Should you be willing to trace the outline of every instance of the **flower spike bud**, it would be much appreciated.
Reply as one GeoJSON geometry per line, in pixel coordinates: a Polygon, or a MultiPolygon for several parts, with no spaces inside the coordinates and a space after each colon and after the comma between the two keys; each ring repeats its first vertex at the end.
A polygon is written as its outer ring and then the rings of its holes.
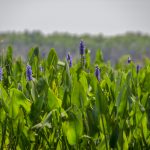
{"type": "Polygon", "coordinates": [[[80,43],[79,49],[80,51],[80,55],[84,55],[85,46],[83,40],[81,40],[80,43]]]}
{"type": "Polygon", "coordinates": [[[2,67],[0,67],[0,81],[2,81],[2,76],[3,72],[2,67]]]}
{"type": "Polygon", "coordinates": [[[131,63],[131,57],[129,55],[128,59],[128,63],[131,63]]]}
{"type": "Polygon", "coordinates": [[[72,56],[70,56],[69,67],[72,67],[72,56]]]}
{"type": "Polygon", "coordinates": [[[69,65],[69,67],[72,67],[72,57],[69,52],[66,57],[67,61],[69,65]]]}
{"type": "Polygon", "coordinates": [[[32,79],[32,70],[30,65],[27,65],[26,70],[26,76],[28,81],[31,81],[32,79]]]}
{"type": "Polygon", "coordinates": [[[98,81],[100,81],[100,68],[99,70],[98,66],[96,66],[95,71],[95,75],[98,81]]]}
{"type": "Polygon", "coordinates": [[[140,65],[137,65],[136,69],[137,75],[139,73],[140,69],[140,65]]]}
{"type": "Polygon", "coordinates": [[[66,57],[67,61],[70,61],[70,54],[69,51],[66,57]]]}

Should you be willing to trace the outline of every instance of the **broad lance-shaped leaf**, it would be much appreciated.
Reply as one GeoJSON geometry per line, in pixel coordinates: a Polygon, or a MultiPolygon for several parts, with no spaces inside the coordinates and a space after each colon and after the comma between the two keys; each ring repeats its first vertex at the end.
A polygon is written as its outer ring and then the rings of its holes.
{"type": "Polygon", "coordinates": [[[118,138],[119,134],[119,126],[116,124],[113,129],[112,134],[111,133],[109,144],[111,148],[115,148],[117,145],[118,138]]]}
{"type": "Polygon", "coordinates": [[[102,114],[105,114],[107,110],[107,99],[102,90],[99,84],[97,84],[96,97],[96,107],[98,112],[102,114]]]}
{"type": "Polygon", "coordinates": [[[125,131],[123,131],[123,149],[128,149],[128,141],[125,131]]]}
{"type": "Polygon", "coordinates": [[[32,65],[34,63],[34,59],[36,56],[36,59],[39,59],[39,49],[40,48],[36,47],[31,49],[30,50],[28,53],[28,60],[30,65],[32,65]]]}
{"type": "Polygon", "coordinates": [[[7,73],[8,76],[10,76],[12,72],[12,64],[13,60],[12,62],[12,56],[13,50],[11,46],[10,45],[7,49],[6,57],[5,62],[5,66],[7,73]]]}
{"type": "Polygon", "coordinates": [[[66,134],[67,135],[67,139],[70,145],[73,145],[77,143],[77,137],[76,130],[76,126],[75,122],[71,121],[73,122],[69,122],[67,125],[67,130],[68,130],[66,134]]]}
{"type": "Polygon", "coordinates": [[[145,78],[144,79],[142,91],[147,92],[148,92],[150,88],[150,83],[149,85],[150,81],[150,72],[148,71],[146,71],[145,74],[145,78]]]}
{"type": "MultiPolygon", "coordinates": [[[[3,87],[1,83],[0,86],[0,122],[4,122],[5,118],[6,118],[5,115],[7,112],[8,114],[8,110],[9,110],[6,104],[8,103],[7,100],[8,95],[4,88],[3,87]]],[[[0,133],[1,135],[1,130],[0,133]]]]}
{"type": "Polygon", "coordinates": [[[99,48],[96,53],[96,56],[95,63],[98,64],[102,63],[104,61],[103,58],[102,52],[99,48]]]}
{"type": "Polygon", "coordinates": [[[131,103],[130,98],[131,92],[129,91],[130,87],[131,76],[131,72],[130,72],[127,74],[126,81],[125,80],[123,85],[124,86],[122,86],[117,98],[116,103],[118,116],[123,117],[124,117],[125,113],[125,112],[127,109],[127,103],[131,104],[129,103],[131,103]]]}
{"type": "Polygon", "coordinates": [[[30,113],[30,117],[33,121],[33,122],[37,120],[37,117],[38,119],[41,113],[41,111],[43,107],[44,101],[44,97],[42,96],[39,97],[38,96],[32,104],[30,113]]]}
{"type": "Polygon", "coordinates": [[[74,104],[80,108],[83,108],[85,105],[86,107],[87,101],[86,93],[85,93],[83,85],[79,82],[75,82],[73,88],[71,95],[72,93],[71,98],[71,103],[74,104]]]}
{"type": "Polygon", "coordinates": [[[141,103],[145,108],[149,105],[147,105],[149,95],[148,91],[146,94],[145,92],[142,96],[141,103]]]}
{"type": "Polygon", "coordinates": [[[8,46],[7,51],[6,59],[10,61],[12,60],[13,50],[11,46],[8,46]]]}
{"type": "Polygon", "coordinates": [[[149,137],[149,134],[148,133],[150,133],[150,132],[148,132],[148,127],[147,129],[148,123],[148,121],[146,113],[144,113],[142,117],[142,124],[141,122],[142,127],[141,130],[143,131],[141,131],[144,137],[145,142],[149,137]]]}
{"type": "Polygon", "coordinates": [[[126,97],[127,91],[126,86],[123,86],[117,98],[116,104],[117,108],[117,112],[119,116],[120,114],[121,118],[124,114],[126,108],[127,102],[127,95],[126,97]]]}
{"type": "Polygon", "coordinates": [[[90,67],[91,60],[90,57],[90,53],[91,53],[89,49],[86,49],[85,52],[86,61],[85,64],[86,62],[85,67],[88,68],[90,67]]]}
{"type": "Polygon", "coordinates": [[[52,66],[56,67],[56,66],[58,62],[58,57],[55,51],[55,49],[51,49],[48,55],[47,61],[48,65],[48,68],[52,66]]]}
{"type": "Polygon", "coordinates": [[[68,106],[69,104],[70,106],[70,100],[69,96],[71,95],[72,87],[72,78],[70,73],[70,69],[69,68],[68,63],[65,63],[65,67],[62,75],[63,79],[63,81],[62,81],[64,84],[64,92],[65,90],[63,97],[62,106],[63,108],[67,108],[68,106]]]}
{"type": "Polygon", "coordinates": [[[58,98],[56,96],[50,88],[48,91],[48,106],[50,109],[51,110],[55,108],[61,107],[62,101],[58,98]]]}
{"type": "Polygon", "coordinates": [[[31,112],[30,111],[31,102],[30,104],[30,102],[25,96],[22,92],[14,88],[10,89],[10,94],[8,107],[9,109],[9,113],[10,117],[15,118],[16,118],[16,117],[18,114],[20,107],[22,106],[27,113],[31,112]]]}
{"type": "Polygon", "coordinates": [[[53,80],[54,80],[57,75],[57,69],[58,57],[55,51],[55,49],[51,49],[48,55],[47,60],[47,69],[49,70],[46,70],[50,72],[46,74],[48,75],[48,81],[49,85],[51,85],[53,80]]]}
{"type": "Polygon", "coordinates": [[[65,91],[66,89],[68,93],[69,91],[71,93],[72,86],[72,82],[71,78],[72,80],[71,76],[68,63],[66,63],[65,68],[63,75],[63,79],[65,91]]]}
{"type": "Polygon", "coordinates": [[[80,75],[79,80],[82,85],[85,92],[86,94],[88,91],[88,84],[86,76],[87,75],[86,72],[82,71],[81,71],[80,75]]]}
{"type": "Polygon", "coordinates": [[[65,134],[67,137],[67,139],[70,145],[76,145],[74,144],[78,143],[78,141],[80,137],[82,134],[83,129],[83,125],[82,121],[81,114],[77,116],[74,114],[72,114],[72,118],[70,118],[70,120],[66,122],[63,123],[63,130],[65,134]]]}

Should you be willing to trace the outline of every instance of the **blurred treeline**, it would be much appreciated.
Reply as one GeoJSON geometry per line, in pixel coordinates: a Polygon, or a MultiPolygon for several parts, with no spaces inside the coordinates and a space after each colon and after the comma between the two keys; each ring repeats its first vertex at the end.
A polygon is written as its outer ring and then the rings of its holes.
{"type": "Polygon", "coordinates": [[[57,52],[60,59],[64,59],[68,51],[72,54],[74,59],[78,58],[79,52],[79,43],[82,38],[85,42],[86,47],[91,50],[91,60],[94,60],[95,54],[97,49],[101,49],[103,53],[103,56],[105,61],[109,61],[113,64],[117,63],[120,58],[125,55],[130,55],[134,60],[142,62],[146,57],[150,57],[150,36],[148,35],[144,35],[140,33],[127,33],[123,35],[120,35],[108,37],[101,35],[91,35],[87,34],[81,35],[74,35],[66,33],[55,33],[47,35],[45,35],[38,31],[30,32],[26,31],[22,33],[9,32],[1,33],[0,34],[0,51],[5,51],[5,50],[8,46],[12,46],[13,47],[14,55],[17,56],[21,56],[25,59],[26,59],[27,53],[32,47],[34,47],[38,46],[41,52],[41,55],[46,55],[51,48],[55,48],[57,52]]]}

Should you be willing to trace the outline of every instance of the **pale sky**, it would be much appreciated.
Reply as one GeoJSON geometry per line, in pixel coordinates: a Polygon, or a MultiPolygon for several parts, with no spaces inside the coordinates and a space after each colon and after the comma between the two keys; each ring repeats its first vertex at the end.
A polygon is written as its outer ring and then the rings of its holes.
{"type": "Polygon", "coordinates": [[[124,33],[128,31],[140,32],[150,34],[150,0],[0,0],[0,32],[9,31],[20,31],[29,30],[27,31],[39,30],[46,34],[56,32],[54,31],[61,32],[66,32],[78,34],[87,33],[93,34],[97,34],[101,33],[104,35],[113,35],[120,34],[124,33]]]}

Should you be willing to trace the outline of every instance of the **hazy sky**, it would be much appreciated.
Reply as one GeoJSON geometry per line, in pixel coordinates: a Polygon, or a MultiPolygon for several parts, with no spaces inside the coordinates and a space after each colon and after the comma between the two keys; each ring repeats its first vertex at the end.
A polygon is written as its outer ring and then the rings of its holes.
{"type": "Polygon", "coordinates": [[[150,0],[0,0],[0,32],[7,31],[21,31],[28,30],[30,31],[35,30],[39,30],[45,33],[51,33],[55,31],[62,32],[67,32],[79,34],[83,33],[87,33],[96,34],[101,33],[105,35],[113,35],[127,32],[128,31],[138,31],[150,34],[150,0]]]}

